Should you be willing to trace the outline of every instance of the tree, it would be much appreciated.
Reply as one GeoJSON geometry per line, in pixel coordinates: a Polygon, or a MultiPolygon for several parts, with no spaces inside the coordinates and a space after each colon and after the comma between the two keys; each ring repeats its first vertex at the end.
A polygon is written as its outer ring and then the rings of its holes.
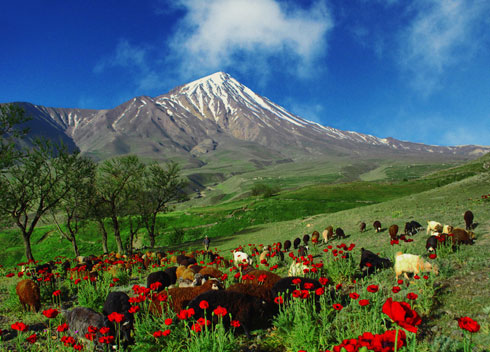
{"type": "Polygon", "coordinates": [[[121,238],[120,217],[127,215],[128,201],[136,197],[139,188],[135,186],[142,179],[145,168],[145,164],[141,163],[137,156],[130,155],[114,158],[106,161],[99,167],[99,171],[96,178],[96,183],[97,195],[106,207],[113,226],[118,253],[123,253],[123,246],[121,238]]]}
{"type": "Polygon", "coordinates": [[[61,198],[58,205],[50,210],[53,220],[57,226],[59,233],[66,239],[72,243],[73,249],[76,257],[80,255],[77,243],[76,237],[80,229],[89,217],[90,211],[90,201],[93,197],[95,192],[95,183],[96,163],[87,157],[81,157],[78,163],[78,167],[70,170],[65,181],[70,190],[61,198]],[[65,231],[60,225],[60,216],[64,219],[65,231]]]}
{"type": "Polygon", "coordinates": [[[153,249],[155,245],[157,218],[158,213],[166,213],[169,209],[169,202],[181,200],[185,195],[183,188],[187,185],[187,181],[180,178],[180,168],[176,162],[168,162],[165,169],[157,164],[151,164],[148,168],[144,180],[143,200],[139,203],[141,216],[148,233],[150,240],[150,245],[153,249]]]}
{"type": "Polygon", "coordinates": [[[68,181],[75,170],[79,169],[84,161],[80,158],[78,153],[70,154],[63,145],[55,146],[47,140],[35,140],[34,147],[24,153],[19,161],[10,166],[6,172],[0,174],[0,213],[7,214],[14,222],[20,230],[24,242],[26,258],[30,260],[34,260],[32,253],[30,241],[32,233],[42,216],[47,212],[56,207],[61,200],[71,191],[72,183],[68,181]]]}
{"type": "Polygon", "coordinates": [[[0,171],[12,165],[16,159],[20,157],[20,153],[15,147],[14,138],[22,138],[28,133],[29,129],[25,127],[21,129],[17,126],[28,121],[32,118],[27,117],[22,107],[14,104],[4,104],[0,106],[0,171]]]}

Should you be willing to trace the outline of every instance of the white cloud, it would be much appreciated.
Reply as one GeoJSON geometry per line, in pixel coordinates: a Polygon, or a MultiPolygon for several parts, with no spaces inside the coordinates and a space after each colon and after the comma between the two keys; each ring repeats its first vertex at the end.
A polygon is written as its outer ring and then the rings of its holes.
{"type": "Polygon", "coordinates": [[[231,68],[245,72],[262,71],[266,74],[272,66],[279,65],[292,73],[307,76],[317,59],[325,55],[327,47],[327,35],[333,24],[325,2],[319,0],[307,10],[296,6],[281,4],[274,0],[181,0],[180,4],[187,11],[184,17],[178,24],[178,28],[171,44],[174,59],[180,63],[180,69],[184,76],[196,75],[231,68]]]}
{"type": "Polygon", "coordinates": [[[399,59],[404,70],[410,74],[412,85],[424,95],[428,95],[437,89],[444,74],[449,69],[458,64],[464,64],[477,53],[481,45],[488,37],[487,33],[489,28],[488,15],[490,8],[490,2],[483,0],[479,1],[451,0],[419,0],[414,3],[410,10],[414,12],[413,20],[402,32],[399,38],[400,42],[399,59]]]}

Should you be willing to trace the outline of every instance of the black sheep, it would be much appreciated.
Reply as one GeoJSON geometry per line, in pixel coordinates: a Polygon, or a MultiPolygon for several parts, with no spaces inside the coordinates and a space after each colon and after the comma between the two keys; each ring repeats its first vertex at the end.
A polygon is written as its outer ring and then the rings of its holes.
{"type": "Polygon", "coordinates": [[[300,246],[298,250],[298,257],[306,257],[308,252],[308,247],[306,246],[300,246]]]}
{"type": "Polygon", "coordinates": [[[310,239],[310,236],[307,234],[306,233],[303,237],[303,242],[305,246],[308,246],[308,243],[310,239]]]}
{"type": "Polygon", "coordinates": [[[346,238],[346,236],[342,228],[338,227],[339,228],[336,228],[335,232],[336,238],[346,238]]]}
{"type": "Polygon", "coordinates": [[[158,272],[153,272],[148,275],[147,280],[147,288],[151,288],[150,287],[153,283],[160,282],[162,285],[157,288],[155,292],[159,292],[171,285],[172,280],[170,276],[166,273],[163,271],[156,271],[158,272]]]}
{"type": "Polygon", "coordinates": [[[363,269],[368,276],[378,270],[391,267],[392,265],[391,261],[387,258],[382,258],[370,251],[363,248],[361,248],[361,253],[360,270],[363,271],[363,269]]]}
{"type": "Polygon", "coordinates": [[[407,235],[413,235],[417,233],[417,231],[413,226],[411,222],[406,222],[405,225],[404,234],[407,235]]]}
{"type": "Polygon", "coordinates": [[[168,267],[164,270],[164,274],[165,273],[169,276],[170,280],[170,285],[172,285],[176,283],[177,282],[177,278],[176,274],[177,266],[172,266],[174,267],[168,267]]]}
{"type": "Polygon", "coordinates": [[[373,226],[375,230],[375,232],[380,232],[381,230],[381,225],[380,221],[376,220],[375,222],[374,220],[373,226]]]}
{"type": "Polygon", "coordinates": [[[361,233],[365,231],[366,229],[366,224],[365,222],[361,222],[360,227],[360,231],[361,233]]]}
{"type": "Polygon", "coordinates": [[[298,249],[299,246],[301,242],[301,239],[298,237],[294,239],[293,243],[294,249],[298,249]]]}
{"type": "Polygon", "coordinates": [[[188,303],[188,308],[193,308],[195,312],[195,319],[204,318],[217,322],[218,317],[212,313],[219,306],[225,308],[227,313],[223,318],[223,322],[226,328],[230,326],[230,319],[229,314],[231,314],[232,320],[238,320],[248,338],[250,338],[250,331],[258,329],[264,329],[270,327],[272,318],[278,311],[277,305],[254,296],[237,292],[222,290],[212,290],[201,294],[188,303]],[[200,308],[201,301],[206,301],[210,306],[205,310],[200,308]]]}
{"type": "Polygon", "coordinates": [[[464,214],[464,218],[466,225],[466,230],[471,230],[473,227],[473,223],[474,217],[473,213],[469,210],[467,210],[464,214]]]}
{"type": "Polygon", "coordinates": [[[83,307],[76,307],[70,311],[66,311],[62,310],[64,316],[69,327],[70,332],[74,337],[85,338],[85,334],[89,333],[88,328],[92,326],[97,328],[96,338],[92,340],[98,345],[98,339],[101,335],[99,331],[101,327],[108,327],[111,329],[107,335],[115,336],[113,324],[103,315],[89,308],[83,307]]]}
{"type": "Polygon", "coordinates": [[[438,247],[445,243],[446,239],[446,235],[442,234],[441,236],[437,236],[433,235],[428,238],[426,242],[426,248],[429,253],[435,253],[437,248],[438,247]]]}
{"type": "Polygon", "coordinates": [[[126,293],[117,291],[115,292],[110,292],[107,297],[103,307],[103,312],[104,316],[108,316],[112,313],[116,312],[124,315],[124,319],[120,327],[123,339],[124,339],[125,343],[132,343],[131,332],[133,328],[134,324],[134,318],[133,314],[129,313],[129,309],[131,308],[131,304],[129,302],[129,297],[126,293]]]}
{"type": "Polygon", "coordinates": [[[291,247],[291,242],[290,240],[286,240],[284,243],[284,250],[285,252],[289,251],[289,250],[291,247]]]}

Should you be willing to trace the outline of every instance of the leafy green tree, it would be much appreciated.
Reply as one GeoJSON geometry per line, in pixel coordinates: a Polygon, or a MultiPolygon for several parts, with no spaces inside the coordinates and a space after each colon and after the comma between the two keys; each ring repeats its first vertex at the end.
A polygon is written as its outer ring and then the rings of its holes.
{"type": "Polygon", "coordinates": [[[138,196],[138,189],[137,185],[144,175],[145,165],[141,162],[137,156],[130,155],[128,156],[117,157],[106,161],[100,166],[96,178],[96,189],[97,195],[107,211],[112,223],[118,253],[123,253],[123,246],[121,238],[121,227],[120,218],[128,214],[128,202],[138,196]]]}
{"type": "Polygon", "coordinates": [[[19,128],[19,125],[25,123],[31,119],[25,115],[23,108],[15,104],[4,104],[0,106],[0,170],[3,170],[13,164],[16,159],[20,157],[20,152],[15,148],[14,139],[23,137],[28,133],[29,129],[27,128],[19,128]]]}
{"type": "Polygon", "coordinates": [[[90,201],[93,197],[95,192],[95,185],[96,163],[87,157],[80,157],[77,168],[70,169],[65,181],[69,190],[61,199],[57,206],[50,211],[53,219],[62,237],[71,242],[76,257],[80,255],[77,243],[77,235],[80,229],[85,223],[90,216],[90,201]],[[64,229],[62,228],[60,218],[63,219],[64,229]]]}
{"type": "Polygon", "coordinates": [[[155,239],[157,231],[157,214],[169,212],[169,203],[184,199],[186,195],[183,190],[188,182],[180,177],[180,168],[178,164],[174,162],[168,162],[164,168],[156,163],[148,166],[143,183],[143,188],[142,201],[139,203],[141,216],[148,233],[150,240],[150,245],[153,249],[155,245],[155,239]]]}
{"type": "Polygon", "coordinates": [[[9,167],[6,172],[0,174],[0,213],[8,215],[20,230],[24,242],[26,258],[34,261],[30,242],[33,231],[40,220],[47,212],[56,207],[59,203],[71,190],[72,184],[69,180],[74,171],[81,168],[81,164],[86,162],[76,153],[70,154],[64,146],[55,146],[47,140],[38,140],[34,142],[34,147],[24,153],[21,159],[9,167]]]}

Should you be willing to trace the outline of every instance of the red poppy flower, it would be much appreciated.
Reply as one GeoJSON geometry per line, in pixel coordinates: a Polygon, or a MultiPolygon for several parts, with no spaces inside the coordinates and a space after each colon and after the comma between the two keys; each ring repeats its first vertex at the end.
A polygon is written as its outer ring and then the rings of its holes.
{"type": "Polygon", "coordinates": [[[414,275],[413,278],[417,280],[421,278],[420,277],[419,275],[414,275]]]}
{"type": "MultiPolygon", "coordinates": [[[[394,351],[396,332],[396,330],[389,330],[382,334],[375,335],[372,346],[375,351],[386,352],[390,352],[394,351]]],[[[398,333],[397,345],[397,349],[399,350],[406,345],[406,334],[404,330],[399,330],[398,333]]]]}
{"type": "Polygon", "coordinates": [[[300,297],[303,299],[307,299],[309,297],[310,293],[308,290],[301,290],[300,297]]]}
{"type": "Polygon", "coordinates": [[[12,273],[10,273],[5,276],[9,278],[14,276],[16,274],[12,273]]]}
{"type": "Polygon", "coordinates": [[[68,330],[69,327],[67,323],[64,323],[62,324],[57,327],[57,331],[59,332],[63,332],[68,330]]]}
{"type": "Polygon", "coordinates": [[[401,288],[399,286],[395,286],[392,288],[392,292],[395,293],[397,293],[401,291],[401,288]]]}
{"type": "Polygon", "coordinates": [[[370,285],[367,287],[367,291],[372,293],[376,293],[377,292],[379,288],[378,285],[376,285],[372,284],[374,285],[370,285]]]}
{"type": "Polygon", "coordinates": [[[86,333],[85,336],[86,339],[90,341],[93,341],[96,336],[94,333],[86,333]]]}
{"type": "Polygon", "coordinates": [[[197,332],[201,332],[202,330],[202,326],[198,323],[194,323],[193,325],[192,323],[191,329],[192,331],[197,332]]]}
{"type": "Polygon", "coordinates": [[[295,298],[299,298],[301,295],[301,291],[297,289],[292,292],[292,296],[295,298]]]}
{"type": "Polygon", "coordinates": [[[35,343],[37,339],[37,335],[35,333],[26,338],[26,341],[32,344],[34,344],[35,343]]]}
{"type": "Polygon", "coordinates": [[[74,350],[81,351],[83,349],[83,345],[79,344],[74,344],[73,347],[74,350]]]}
{"type": "Polygon", "coordinates": [[[132,314],[133,314],[139,311],[140,309],[140,307],[138,306],[131,306],[131,308],[127,311],[132,314]]]}
{"type": "Polygon", "coordinates": [[[59,314],[58,310],[50,308],[50,309],[45,310],[41,313],[45,316],[50,319],[54,318],[59,314]]]}
{"type": "Polygon", "coordinates": [[[105,344],[103,343],[108,344],[109,344],[113,342],[114,340],[114,336],[110,335],[108,336],[103,336],[99,337],[99,342],[105,344]]]}
{"type": "Polygon", "coordinates": [[[457,319],[458,320],[458,324],[460,328],[468,331],[472,333],[478,332],[480,329],[480,325],[474,320],[468,317],[462,317],[457,319]]]}
{"type": "Polygon", "coordinates": [[[333,306],[332,306],[335,310],[340,311],[344,308],[343,307],[342,305],[337,303],[338,304],[333,304],[333,306]]]}
{"type": "Polygon", "coordinates": [[[407,299],[412,300],[416,300],[418,297],[418,295],[414,293],[411,292],[407,294],[407,299]]]}
{"type": "Polygon", "coordinates": [[[429,255],[429,258],[432,259],[436,259],[437,257],[438,256],[434,253],[433,253],[429,255]]]}
{"type": "Polygon", "coordinates": [[[163,286],[164,285],[160,282],[155,282],[150,285],[150,289],[153,291],[157,291],[159,288],[163,286]]]}
{"type": "Polygon", "coordinates": [[[22,322],[17,322],[13,324],[12,323],[11,327],[13,330],[22,331],[20,332],[26,331],[27,327],[27,325],[22,322]]]}
{"type": "Polygon", "coordinates": [[[393,301],[391,297],[387,299],[382,308],[383,313],[387,315],[396,323],[410,332],[417,333],[418,329],[419,328],[415,327],[421,323],[421,319],[415,310],[412,310],[409,304],[405,302],[401,302],[393,301]]]}
{"type": "Polygon", "coordinates": [[[57,290],[53,292],[52,295],[55,296],[59,296],[61,294],[61,290],[57,290]]]}
{"type": "Polygon", "coordinates": [[[342,284],[340,283],[336,285],[336,290],[338,290],[342,288],[342,284]]]}
{"type": "Polygon", "coordinates": [[[110,328],[108,327],[101,327],[99,330],[99,332],[103,335],[107,334],[110,330],[110,328]]]}
{"type": "Polygon", "coordinates": [[[349,297],[352,299],[357,300],[360,296],[358,293],[354,292],[353,292],[349,294],[349,297]]]}
{"type": "Polygon", "coordinates": [[[400,285],[404,283],[405,282],[401,279],[400,279],[396,282],[400,285]]]}
{"type": "Polygon", "coordinates": [[[219,306],[212,312],[216,315],[222,317],[226,315],[227,313],[227,312],[226,308],[219,306]]]}
{"type": "Polygon", "coordinates": [[[98,327],[90,326],[88,328],[88,332],[91,333],[96,333],[98,329],[96,328],[98,327]]]}
{"type": "Polygon", "coordinates": [[[241,326],[240,322],[237,320],[232,320],[231,322],[231,326],[237,328],[241,326]]]}
{"type": "Polygon", "coordinates": [[[171,330],[169,329],[167,329],[163,331],[163,336],[168,336],[171,332],[171,330]]]}
{"type": "Polygon", "coordinates": [[[319,280],[320,284],[325,286],[328,282],[328,279],[323,277],[320,277],[319,280]]]}
{"type": "Polygon", "coordinates": [[[364,306],[369,305],[370,301],[367,299],[361,299],[360,301],[359,299],[359,304],[360,306],[364,306]]]}
{"type": "Polygon", "coordinates": [[[314,286],[314,284],[309,282],[306,282],[304,285],[304,289],[309,290],[313,288],[314,286]]]}
{"type": "Polygon", "coordinates": [[[124,315],[116,312],[114,312],[110,314],[106,317],[112,322],[121,323],[124,319],[124,315]]]}
{"type": "Polygon", "coordinates": [[[283,297],[279,296],[275,298],[274,297],[274,302],[277,304],[283,304],[284,300],[283,301],[283,297]]]}
{"type": "Polygon", "coordinates": [[[318,297],[319,296],[323,295],[325,293],[325,289],[322,287],[321,287],[317,289],[316,288],[315,293],[318,297]]]}
{"type": "Polygon", "coordinates": [[[292,283],[295,285],[299,285],[301,283],[301,279],[300,278],[296,278],[292,280],[292,283]]]}
{"type": "Polygon", "coordinates": [[[60,340],[62,341],[65,346],[73,345],[76,341],[75,341],[74,337],[70,336],[62,336],[60,340]]]}

